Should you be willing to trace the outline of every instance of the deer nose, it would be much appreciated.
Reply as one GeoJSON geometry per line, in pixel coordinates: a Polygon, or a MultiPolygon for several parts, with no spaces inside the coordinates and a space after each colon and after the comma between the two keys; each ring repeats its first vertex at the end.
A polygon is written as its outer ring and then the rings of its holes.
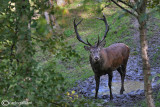
{"type": "Polygon", "coordinates": [[[97,61],[99,58],[97,57],[93,58],[97,61]]]}

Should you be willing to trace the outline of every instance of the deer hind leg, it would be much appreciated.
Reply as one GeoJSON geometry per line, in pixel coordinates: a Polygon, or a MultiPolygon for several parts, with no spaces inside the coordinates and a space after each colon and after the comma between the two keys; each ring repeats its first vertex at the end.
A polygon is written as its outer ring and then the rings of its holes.
{"type": "Polygon", "coordinates": [[[107,75],[109,76],[108,80],[109,78],[108,84],[110,92],[110,100],[114,99],[113,98],[111,86],[112,84],[112,80],[113,74],[111,73],[107,75]]]}
{"type": "Polygon", "coordinates": [[[123,91],[125,91],[124,86],[124,82],[125,74],[124,67],[120,67],[116,70],[120,73],[121,79],[121,87],[120,94],[123,94],[123,91]]]}
{"type": "Polygon", "coordinates": [[[96,87],[95,91],[96,91],[95,95],[95,99],[97,99],[98,92],[99,88],[100,78],[100,76],[96,76],[95,74],[96,87]]]}

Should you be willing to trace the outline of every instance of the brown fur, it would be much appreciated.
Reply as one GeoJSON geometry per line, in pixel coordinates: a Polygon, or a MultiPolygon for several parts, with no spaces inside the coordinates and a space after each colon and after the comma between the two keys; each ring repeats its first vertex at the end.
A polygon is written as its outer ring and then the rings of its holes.
{"type": "Polygon", "coordinates": [[[129,55],[129,50],[128,46],[124,45],[126,44],[121,43],[118,43],[114,44],[106,48],[103,48],[101,51],[102,58],[105,59],[103,65],[103,67],[106,67],[103,69],[108,69],[108,68],[112,70],[116,70],[120,65],[125,65],[127,62],[129,55]]]}
{"type": "Polygon", "coordinates": [[[122,43],[117,43],[115,44],[114,44],[106,48],[102,48],[100,51],[100,57],[101,57],[99,61],[98,62],[94,62],[93,58],[90,55],[90,62],[93,70],[95,74],[96,86],[96,91],[95,98],[97,98],[99,88],[100,76],[107,74],[108,74],[109,78],[109,82],[108,83],[110,91],[110,97],[111,101],[113,99],[111,87],[112,79],[112,71],[116,70],[120,73],[121,77],[121,87],[120,94],[123,94],[124,88],[124,80],[126,72],[126,67],[130,51],[129,47],[126,45],[122,43]]]}

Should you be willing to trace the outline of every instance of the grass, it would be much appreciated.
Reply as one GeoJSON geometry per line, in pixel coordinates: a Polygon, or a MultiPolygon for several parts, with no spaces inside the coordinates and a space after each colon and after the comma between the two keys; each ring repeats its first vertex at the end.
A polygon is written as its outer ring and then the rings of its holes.
{"type": "MultiPolygon", "coordinates": [[[[102,13],[95,12],[94,14],[89,14],[96,10],[97,12],[95,5],[91,5],[87,4],[84,8],[81,4],[79,7],[75,8],[77,5],[82,3],[80,0],[78,4],[78,2],[67,7],[70,13],[70,15],[68,16],[64,16],[65,21],[64,21],[67,26],[68,27],[65,27],[64,33],[68,38],[64,41],[68,41],[68,45],[72,46],[73,49],[80,55],[80,59],[79,59],[72,57],[70,61],[61,61],[58,59],[56,60],[60,63],[56,67],[56,71],[61,72],[65,78],[65,81],[69,84],[65,87],[70,88],[76,85],[76,81],[82,81],[89,77],[94,75],[94,74],[89,63],[89,52],[85,51],[84,48],[84,44],[81,43],[76,39],[74,31],[73,24],[74,17],[77,17],[76,22],[80,21],[80,19],[83,19],[82,23],[78,25],[78,29],[79,33],[85,42],[86,38],[88,39],[91,44],[96,44],[94,43],[98,41],[97,40],[99,34],[101,39],[102,38],[104,34],[105,28],[104,22],[100,20],[96,19],[96,17],[102,17],[102,13]]],[[[108,7],[110,8],[105,8],[104,11],[103,11],[106,17],[108,23],[110,27],[110,29],[107,35],[106,42],[106,46],[108,46],[112,44],[117,42],[121,42],[125,43],[130,46],[132,46],[131,42],[132,40],[132,36],[128,36],[132,34],[131,33],[128,29],[128,28],[132,27],[130,23],[130,18],[128,17],[118,17],[124,12],[119,9],[120,8],[112,7],[108,7]]]]}
{"type": "Polygon", "coordinates": [[[72,32],[74,31],[69,29],[64,31],[64,35],[67,37],[71,37],[69,36],[73,35],[74,32],[72,32]]]}
{"type": "Polygon", "coordinates": [[[155,64],[159,61],[156,60],[160,57],[160,46],[155,49],[156,50],[158,51],[153,55],[153,64],[155,64]]]}
{"type": "Polygon", "coordinates": [[[134,51],[129,54],[131,55],[138,55],[138,52],[136,51],[134,51]]]}
{"type": "Polygon", "coordinates": [[[151,37],[153,37],[154,34],[155,33],[155,31],[158,31],[159,29],[156,28],[157,27],[160,28],[160,14],[158,13],[158,11],[156,11],[155,9],[151,10],[151,14],[149,15],[149,17],[152,17],[151,21],[149,21],[147,22],[147,27],[148,27],[147,35],[149,40],[151,37]],[[155,26],[156,26],[156,27],[155,26]]]}
{"type": "MultiPolygon", "coordinates": [[[[147,23],[147,29],[148,27],[147,33],[147,37],[148,41],[152,40],[152,37],[154,40],[154,35],[156,37],[157,36],[158,37],[159,36],[160,24],[160,15],[156,9],[151,10],[152,13],[150,15],[149,21],[147,23]]],[[[154,54],[153,52],[153,57],[149,58],[151,59],[151,66],[153,66],[158,67],[159,65],[160,52],[160,48],[158,44],[157,46],[151,47],[154,48],[155,52],[154,54]]]]}

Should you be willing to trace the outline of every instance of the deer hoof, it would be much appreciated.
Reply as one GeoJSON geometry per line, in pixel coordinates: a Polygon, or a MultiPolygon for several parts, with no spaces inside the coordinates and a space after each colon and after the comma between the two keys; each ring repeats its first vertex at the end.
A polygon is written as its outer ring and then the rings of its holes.
{"type": "Polygon", "coordinates": [[[120,90],[120,94],[123,94],[123,90],[124,91],[126,90],[122,89],[120,90]]]}
{"type": "Polygon", "coordinates": [[[110,101],[114,100],[113,99],[113,97],[110,97],[110,101]]]}

